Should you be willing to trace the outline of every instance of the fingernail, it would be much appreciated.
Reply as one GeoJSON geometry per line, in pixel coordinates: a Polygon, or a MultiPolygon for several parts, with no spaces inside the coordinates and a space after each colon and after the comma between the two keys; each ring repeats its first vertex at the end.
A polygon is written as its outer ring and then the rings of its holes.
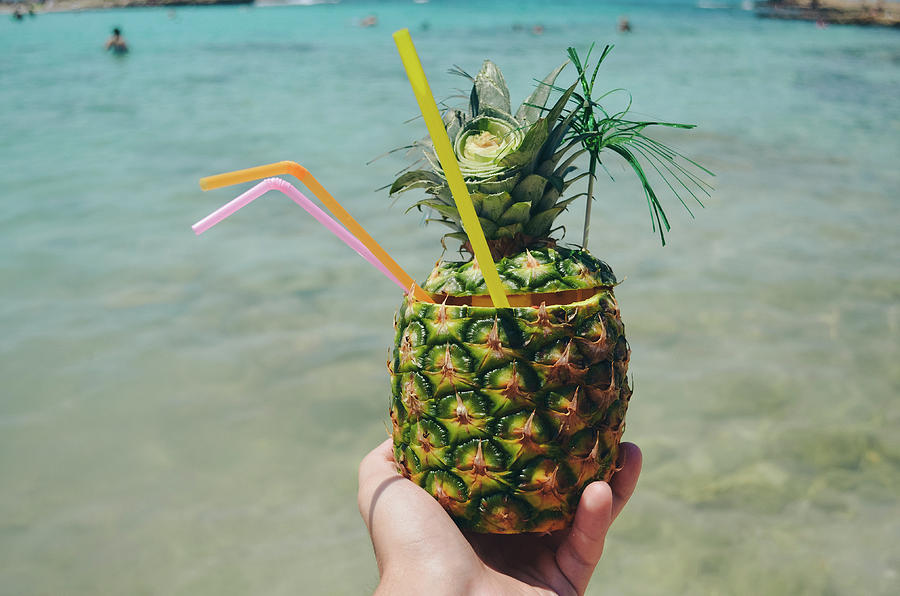
{"type": "Polygon", "coordinates": [[[627,449],[624,449],[620,444],[618,451],[615,470],[617,472],[624,468],[627,458],[627,449]]]}

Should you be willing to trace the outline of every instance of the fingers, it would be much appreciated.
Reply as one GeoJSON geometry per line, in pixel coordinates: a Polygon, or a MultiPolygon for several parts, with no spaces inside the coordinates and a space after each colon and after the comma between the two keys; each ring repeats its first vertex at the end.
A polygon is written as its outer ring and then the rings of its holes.
{"type": "Polygon", "coordinates": [[[622,442],[619,447],[619,458],[618,463],[621,468],[614,475],[609,483],[611,488],[613,497],[612,517],[613,521],[622,510],[634,491],[639,477],[642,465],[642,455],[640,449],[634,443],[622,442]]]}
{"type": "Polygon", "coordinates": [[[392,441],[389,437],[381,443],[366,455],[360,463],[359,470],[359,485],[361,489],[374,482],[378,482],[399,474],[393,455],[392,441]]]}
{"type": "Polygon", "coordinates": [[[601,556],[607,531],[612,521],[613,494],[608,484],[604,482],[593,482],[584,489],[571,530],[558,549],[556,555],[556,560],[559,567],[579,594],[583,593],[601,556]]]}
{"type": "Polygon", "coordinates": [[[557,563],[579,595],[583,593],[602,554],[606,535],[612,522],[621,511],[633,493],[641,470],[642,457],[639,448],[631,443],[621,443],[618,464],[622,467],[614,475],[609,484],[602,482],[594,482],[587,486],[582,495],[571,530],[559,546],[556,555],[557,563]]]}
{"type": "Polygon", "coordinates": [[[400,477],[393,455],[392,440],[388,438],[365,456],[361,462],[359,468],[358,506],[365,521],[369,526],[369,516],[371,504],[375,496],[375,492],[387,481],[400,477]]]}
{"type": "Polygon", "coordinates": [[[469,565],[476,561],[475,554],[455,524],[437,501],[422,488],[399,474],[393,455],[392,442],[389,438],[364,457],[359,468],[358,506],[371,536],[380,571],[422,569],[438,561],[442,564],[459,560],[469,565]]]}

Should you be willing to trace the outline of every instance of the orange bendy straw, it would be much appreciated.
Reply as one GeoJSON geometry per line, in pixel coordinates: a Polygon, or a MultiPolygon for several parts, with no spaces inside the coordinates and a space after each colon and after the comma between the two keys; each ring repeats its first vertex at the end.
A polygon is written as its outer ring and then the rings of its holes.
{"type": "Polygon", "coordinates": [[[392,274],[407,288],[411,287],[416,299],[425,302],[434,303],[433,298],[413,280],[341,205],[312,175],[306,168],[292,161],[283,161],[206,177],[200,179],[200,187],[204,191],[281,175],[293,175],[311,190],[325,206],[347,229],[352,235],[359,239],[392,274]]]}
{"type": "Polygon", "coordinates": [[[444,124],[407,28],[395,32],[393,36],[413,90],[429,132],[435,152],[439,160],[462,222],[464,230],[470,242],[478,265],[482,272],[493,306],[497,308],[510,306],[488,246],[483,230],[479,221],[444,124]]]}

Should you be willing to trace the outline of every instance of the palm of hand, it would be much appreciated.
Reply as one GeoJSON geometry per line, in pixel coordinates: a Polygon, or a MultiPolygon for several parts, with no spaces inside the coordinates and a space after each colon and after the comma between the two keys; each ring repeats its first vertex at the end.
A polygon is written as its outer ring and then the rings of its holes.
{"type": "Polygon", "coordinates": [[[382,580],[378,590],[391,594],[582,594],[601,555],[607,530],[634,490],[641,467],[641,453],[635,445],[623,442],[620,460],[622,467],[610,483],[594,482],[585,489],[572,528],[546,535],[498,535],[462,533],[441,506],[421,488],[398,474],[389,439],[367,455],[360,467],[359,507],[371,535],[382,580]]]}

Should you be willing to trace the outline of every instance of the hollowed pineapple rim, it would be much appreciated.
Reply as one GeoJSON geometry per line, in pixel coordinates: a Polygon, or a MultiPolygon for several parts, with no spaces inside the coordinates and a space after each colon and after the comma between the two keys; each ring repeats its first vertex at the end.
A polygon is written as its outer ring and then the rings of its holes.
{"type": "MultiPolygon", "coordinates": [[[[600,293],[611,291],[617,284],[607,284],[586,288],[540,293],[518,294],[506,294],[511,308],[527,307],[552,306],[574,306],[582,302],[586,302],[600,293]]],[[[437,293],[431,293],[431,297],[435,303],[450,306],[492,307],[493,303],[489,295],[467,295],[459,296],[437,293]]],[[[496,310],[503,310],[501,307],[496,310]]]]}

